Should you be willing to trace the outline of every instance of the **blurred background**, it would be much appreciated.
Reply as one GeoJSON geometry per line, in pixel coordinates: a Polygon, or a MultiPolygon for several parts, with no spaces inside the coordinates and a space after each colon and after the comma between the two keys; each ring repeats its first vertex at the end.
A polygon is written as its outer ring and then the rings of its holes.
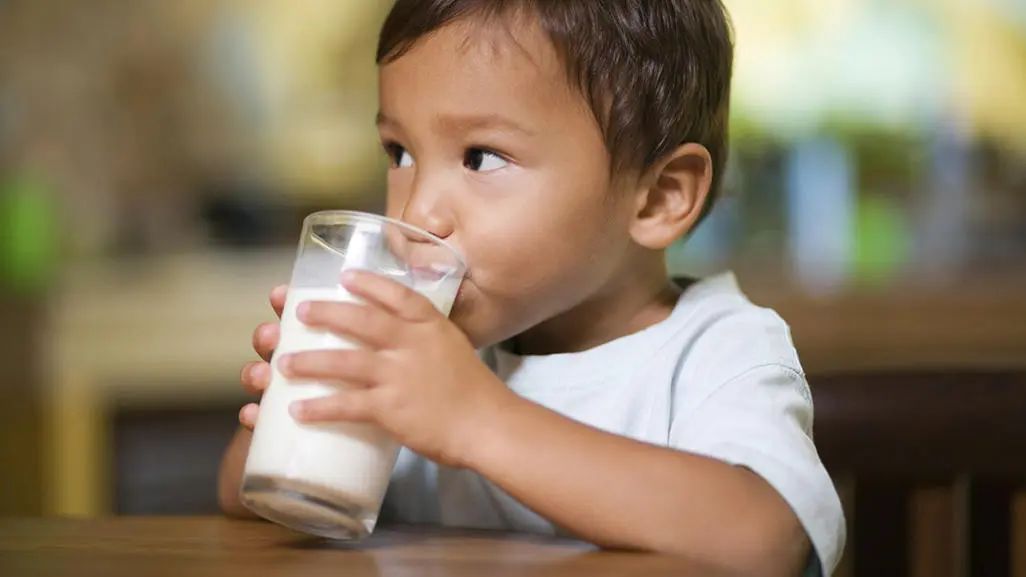
{"type": "MultiPolygon", "coordinates": [[[[358,0],[202,0],[68,3],[55,0],[0,0],[0,471],[0,514],[170,514],[216,512],[215,469],[243,399],[236,381],[256,323],[271,318],[265,295],[286,280],[301,220],[310,211],[333,208],[381,211],[386,161],[376,138],[375,36],[391,2],[358,0]]],[[[900,518],[881,521],[902,535],[874,532],[878,540],[906,543],[893,557],[860,553],[883,545],[867,535],[852,546],[842,572],[865,574],[1026,574],[1026,498],[1021,494],[1023,375],[1026,370],[1026,4],[1018,0],[726,0],[738,36],[730,160],[724,196],[708,222],[669,255],[675,274],[701,275],[733,268],[754,301],[777,308],[790,323],[817,399],[817,437],[854,520],[897,510],[900,518]],[[890,402],[895,391],[922,391],[903,406],[890,402]],[[912,451],[881,465],[874,455],[904,450],[912,451]],[[972,408],[971,426],[950,420],[972,408]],[[1004,543],[980,554],[977,540],[1004,543]],[[977,535],[977,528],[998,526],[1004,533],[977,535]],[[935,392],[949,403],[930,412],[935,392]],[[965,428],[984,432],[965,442],[965,428]]]]}

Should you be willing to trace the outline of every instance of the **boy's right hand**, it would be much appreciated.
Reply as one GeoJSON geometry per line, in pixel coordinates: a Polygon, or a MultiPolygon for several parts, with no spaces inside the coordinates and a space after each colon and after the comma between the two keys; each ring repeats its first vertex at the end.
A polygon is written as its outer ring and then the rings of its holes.
{"type": "MultiPolygon", "coordinates": [[[[254,331],[252,340],[254,349],[262,360],[248,363],[243,367],[241,374],[241,381],[244,389],[248,394],[260,396],[270,383],[271,371],[269,362],[278,343],[280,335],[280,323],[261,323],[254,331]]],[[[241,408],[239,415],[239,421],[245,427],[252,430],[255,425],[259,409],[258,403],[250,403],[241,408]]],[[[288,288],[286,284],[273,289],[270,295],[270,303],[276,315],[280,318],[284,307],[288,288]]]]}

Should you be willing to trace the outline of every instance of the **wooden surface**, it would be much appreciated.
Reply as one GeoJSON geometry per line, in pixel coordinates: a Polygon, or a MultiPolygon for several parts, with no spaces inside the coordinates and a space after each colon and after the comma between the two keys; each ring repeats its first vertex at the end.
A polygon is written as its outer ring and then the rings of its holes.
{"type": "Polygon", "coordinates": [[[52,518],[0,520],[0,575],[24,577],[49,576],[104,577],[166,575],[197,577],[235,575],[331,577],[482,576],[523,575],[552,577],[567,576],[676,575],[714,575],[709,570],[680,558],[639,553],[601,551],[580,542],[498,533],[418,529],[382,530],[366,541],[350,544],[308,537],[262,521],[243,521],[214,517],[174,517],[156,518],[124,517],[87,520],[52,518]]]}

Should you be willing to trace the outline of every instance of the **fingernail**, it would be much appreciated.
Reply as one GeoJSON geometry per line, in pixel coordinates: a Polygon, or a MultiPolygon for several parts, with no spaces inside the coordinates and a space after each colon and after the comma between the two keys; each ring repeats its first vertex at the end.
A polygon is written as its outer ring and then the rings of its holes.
{"type": "Polygon", "coordinates": [[[292,355],[284,355],[277,360],[278,370],[285,374],[290,374],[293,361],[292,355]]]}
{"type": "Polygon", "coordinates": [[[270,333],[273,329],[271,325],[263,325],[260,330],[260,339],[263,341],[269,340],[271,337],[270,333]]]}
{"type": "Polygon", "coordinates": [[[267,372],[268,366],[261,363],[254,366],[249,369],[250,378],[255,379],[263,379],[267,376],[267,372]]]}
{"type": "Polygon", "coordinates": [[[303,401],[297,401],[290,404],[289,408],[289,412],[292,417],[296,419],[301,419],[305,412],[305,407],[303,401]]]}
{"type": "Polygon", "coordinates": [[[349,284],[355,282],[359,275],[358,271],[350,269],[342,272],[341,277],[341,282],[344,284],[349,284]]]}
{"type": "Polygon", "coordinates": [[[239,419],[240,423],[251,428],[254,424],[254,420],[251,415],[250,405],[245,405],[240,411],[239,415],[239,419]]]}
{"type": "Polygon", "coordinates": [[[296,311],[297,317],[301,320],[306,320],[309,312],[310,304],[309,302],[303,302],[298,305],[296,311]]]}

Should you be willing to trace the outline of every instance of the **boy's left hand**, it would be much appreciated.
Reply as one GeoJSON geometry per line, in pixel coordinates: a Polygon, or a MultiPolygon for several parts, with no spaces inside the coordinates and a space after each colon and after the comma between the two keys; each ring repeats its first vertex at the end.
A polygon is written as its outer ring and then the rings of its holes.
{"type": "Polygon", "coordinates": [[[477,432],[515,397],[480,359],[466,336],[423,295],[389,279],[368,272],[350,272],[343,275],[343,285],[366,304],[339,302],[307,302],[296,311],[301,322],[360,342],[360,349],[312,351],[291,354],[278,359],[278,369],[287,377],[347,384],[332,396],[293,403],[289,412],[301,422],[350,421],[374,422],[390,432],[400,443],[437,462],[453,466],[465,466],[477,432]]]}

